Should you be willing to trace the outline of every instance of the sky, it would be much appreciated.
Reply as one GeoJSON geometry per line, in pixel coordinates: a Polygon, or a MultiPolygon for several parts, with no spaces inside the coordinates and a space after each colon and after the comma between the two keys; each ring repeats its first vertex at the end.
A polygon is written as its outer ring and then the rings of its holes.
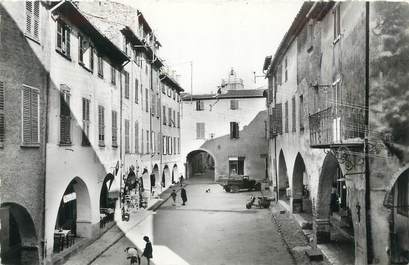
{"type": "Polygon", "coordinates": [[[179,76],[179,82],[187,93],[200,94],[216,92],[222,78],[226,78],[232,67],[243,80],[246,89],[266,87],[267,83],[263,76],[262,69],[265,56],[274,54],[281,40],[285,34],[302,4],[300,1],[268,0],[131,0],[115,0],[119,2],[131,5],[142,12],[161,43],[160,56],[179,76]],[[253,71],[258,76],[255,84],[253,71]],[[191,88],[191,75],[193,84],[191,88]]]}

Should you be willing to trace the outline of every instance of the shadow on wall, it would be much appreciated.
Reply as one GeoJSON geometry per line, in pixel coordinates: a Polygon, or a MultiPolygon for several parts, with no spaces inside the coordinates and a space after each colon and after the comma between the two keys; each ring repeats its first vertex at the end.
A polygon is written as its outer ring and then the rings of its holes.
{"type": "Polygon", "coordinates": [[[233,133],[208,140],[206,140],[200,148],[207,150],[214,155],[215,163],[216,166],[215,171],[218,175],[216,179],[223,175],[226,176],[230,175],[229,168],[229,158],[236,157],[244,158],[244,174],[257,179],[266,179],[266,161],[265,157],[268,152],[268,141],[266,137],[266,131],[265,122],[267,119],[267,111],[260,111],[249,124],[243,126],[242,130],[239,131],[237,138],[233,138],[233,133]]]}

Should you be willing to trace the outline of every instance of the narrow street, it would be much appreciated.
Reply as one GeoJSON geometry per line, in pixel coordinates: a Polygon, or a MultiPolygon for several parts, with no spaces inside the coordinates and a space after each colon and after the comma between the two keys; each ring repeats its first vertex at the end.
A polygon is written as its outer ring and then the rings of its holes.
{"type": "MultiPolygon", "coordinates": [[[[281,238],[278,231],[271,218],[271,211],[267,209],[259,209],[254,207],[249,210],[245,208],[245,203],[251,192],[226,193],[219,184],[206,184],[203,180],[197,181],[192,180],[186,188],[188,197],[187,206],[182,206],[179,192],[177,199],[177,205],[173,207],[171,198],[161,206],[153,218],[153,238],[154,250],[153,255],[155,261],[155,249],[165,248],[191,265],[201,264],[244,264],[249,265],[294,264],[293,260],[281,238]],[[204,192],[210,187],[210,193],[204,192]]],[[[93,264],[97,265],[114,264],[129,264],[125,257],[124,249],[132,244],[125,236],[99,257],[93,264]]],[[[139,233],[135,229],[129,233],[139,233]]],[[[142,264],[146,264],[144,258],[142,264]]],[[[256,196],[260,193],[254,192],[256,196]]]]}

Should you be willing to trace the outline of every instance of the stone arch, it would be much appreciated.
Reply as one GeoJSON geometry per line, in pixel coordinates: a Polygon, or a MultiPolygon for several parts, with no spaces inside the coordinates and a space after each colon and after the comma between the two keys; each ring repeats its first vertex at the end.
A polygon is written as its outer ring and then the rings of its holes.
{"type": "Polygon", "coordinates": [[[112,202],[109,197],[109,192],[113,183],[114,179],[114,175],[110,173],[108,173],[105,177],[102,184],[100,194],[100,208],[114,208],[114,204],[112,204],[112,202]]]}
{"type": "Polygon", "coordinates": [[[170,170],[168,165],[166,164],[163,169],[162,176],[162,178],[161,183],[162,187],[166,187],[166,186],[168,183],[171,177],[171,175],[170,170]]]}
{"type": "Polygon", "coordinates": [[[307,189],[309,183],[305,164],[303,157],[298,152],[294,163],[292,179],[292,195],[291,200],[292,212],[306,212],[311,213],[311,204],[309,198],[309,189],[307,189]]]}
{"type": "Polygon", "coordinates": [[[287,169],[286,161],[285,159],[283,150],[281,149],[279,154],[278,167],[278,185],[279,199],[285,199],[286,197],[286,190],[289,186],[288,172],[287,169]]]}
{"type": "Polygon", "coordinates": [[[31,216],[26,208],[16,203],[8,202],[1,204],[0,213],[1,228],[0,230],[1,258],[2,262],[6,262],[6,264],[10,264],[35,265],[39,264],[39,252],[38,242],[35,225],[31,216]]]}
{"type": "Polygon", "coordinates": [[[177,180],[179,179],[179,172],[178,168],[176,164],[175,163],[172,169],[172,183],[173,185],[176,181],[177,180]]]}
{"type": "Polygon", "coordinates": [[[60,228],[60,227],[71,230],[74,235],[78,237],[84,237],[86,238],[91,237],[92,232],[91,217],[91,203],[89,191],[87,186],[85,182],[79,177],[75,177],[68,185],[61,199],[60,206],[58,210],[57,218],[55,224],[55,228],[60,228]]]}
{"type": "Polygon", "coordinates": [[[190,178],[194,177],[202,179],[210,179],[214,181],[216,177],[215,171],[216,167],[216,162],[215,157],[212,153],[205,149],[199,148],[201,149],[194,150],[187,154],[186,159],[186,178],[190,178]]]}

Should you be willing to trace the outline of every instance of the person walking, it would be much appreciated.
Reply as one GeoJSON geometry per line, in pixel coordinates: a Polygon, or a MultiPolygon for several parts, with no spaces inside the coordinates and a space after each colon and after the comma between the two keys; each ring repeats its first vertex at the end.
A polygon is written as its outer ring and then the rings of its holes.
{"type": "Polygon", "coordinates": [[[143,239],[146,243],[145,248],[143,252],[142,256],[146,257],[147,261],[147,264],[150,265],[150,259],[153,258],[153,252],[152,245],[150,241],[148,236],[144,236],[143,239]]]}
{"type": "Polygon", "coordinates": [[[176,199],[177,195],[175,190],[173,190],[171,194],[171,196],[173,201],[172,205],[175,206],[176,204],[176,199]]]}
{"type": "Polygon", "coordinates": [[[187,196],[186,191],[184,187],[182,187],[181,190],[181,198],[183,202],[182,205],[187,205],[185,204],[187,200],[187,196]]]}

